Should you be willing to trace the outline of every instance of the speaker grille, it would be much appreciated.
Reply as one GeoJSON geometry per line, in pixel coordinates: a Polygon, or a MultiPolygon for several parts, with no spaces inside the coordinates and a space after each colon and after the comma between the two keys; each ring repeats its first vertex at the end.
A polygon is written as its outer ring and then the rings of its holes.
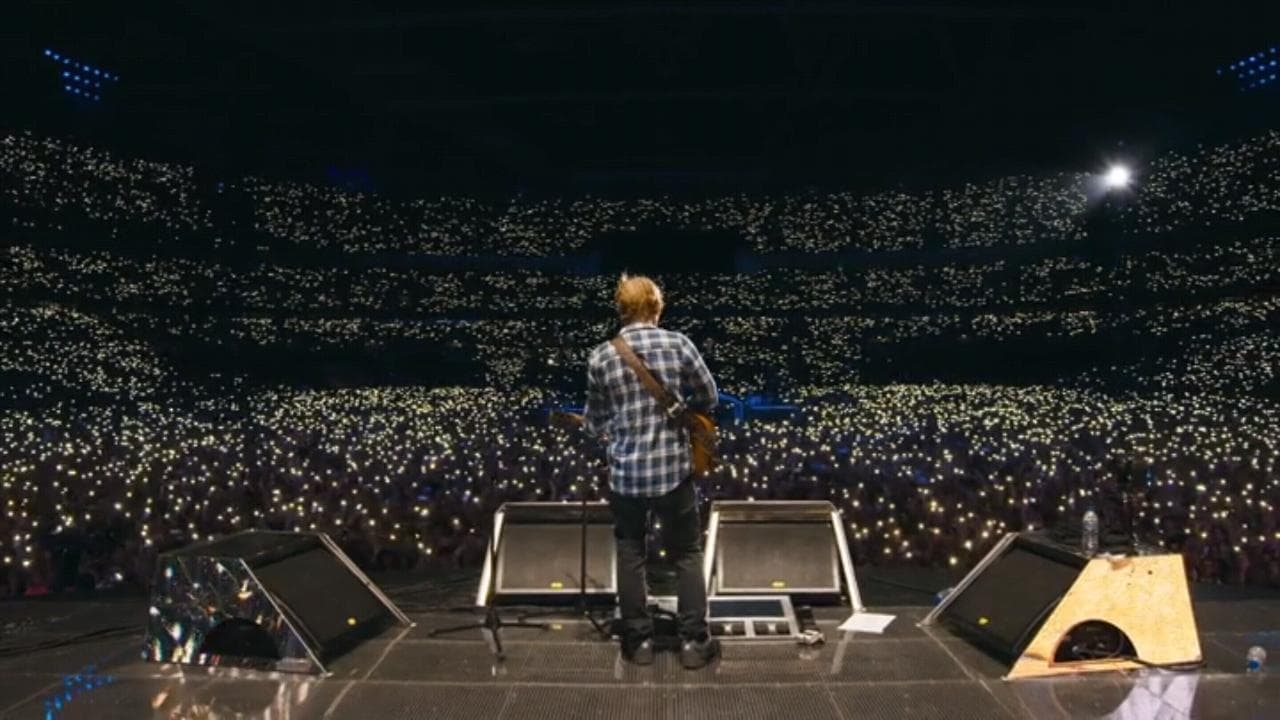
{"type": "Polygon", "coordinates": [[[819,523],[732,523],[721,525],[717,542],[718,565],[717,588],[723,592],[775,592],[840,593],[840,585],[837,550],[830,521],[819,523]]]}
{"type": "MultiPolygon", "coordinates": [[[[557,524],[508,524],[503,528],[497,574],[497,592],[512,594],[574,593],[579,592],[580,558],[582,530],[580,526],[561,523],[557,524]]],[[[587,529],[587,592],[612,593],[616,590],[614,566],[615,544],[611,525],[590,525],[587,529]]]]}
{"type": "Polygon", "coordinates": [[[1047,552],[1045,548],[1021,538],[956,596],[940,616],[943,620],[1001,658],[1011,662],[1017,658],[1051,611],[1071,586],[1079,574],[1082,560],[1059,553],[1047,552]]]}
{"type": "Polygon", "coordinates": [[[308,634],[322,650],[322,657],[330,657],[345,647],[348,636],[357,636],[380,630],[390,618],[386,606],[326,548],[320,547],[259,568],[255,573],[264,586],[285,605],[285,611],[292,614],[300,624],[300,630],[308,634]]]}

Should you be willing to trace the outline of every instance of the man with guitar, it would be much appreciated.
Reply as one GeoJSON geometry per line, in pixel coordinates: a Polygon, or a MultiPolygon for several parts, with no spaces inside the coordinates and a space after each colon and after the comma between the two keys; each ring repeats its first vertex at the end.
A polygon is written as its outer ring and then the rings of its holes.
{"type": "Polygon", "coordinates": [[[660,525],[668,555],[677,569],[679,626],[682,666],[691,669],[703,667],[719,654],[719,642],[708,633],[706,589],[702,568],[701,528],[693,477],[709,469],[714,461],[715,429],[706,414],[717,404],[717,386],[695,345],[684,335],[656,327],[664,306],[660,289],[648,277],[623,275],[616,289],[616,305],[623,327],[617,337],[594,348],[588,360],[588,390],[583,422],[588,432],[607,439],[610,468],[610,501],[617,541],[619,602],[623,624],[622,651],[625,658],[642,665],[654,662],[653,623],[647,609],[646,536],[651,513],[660,525]]]}

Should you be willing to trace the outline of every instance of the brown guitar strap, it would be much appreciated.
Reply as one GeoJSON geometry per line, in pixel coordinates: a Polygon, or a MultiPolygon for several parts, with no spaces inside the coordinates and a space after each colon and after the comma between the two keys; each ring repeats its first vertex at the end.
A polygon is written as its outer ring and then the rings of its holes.
{"type": "Polygon", "coordinates": [[[624,361],[632,370],[641,382],[658,403],[670,417],[679,419],[685,408],[682,402],[654,376],[625,340],[620,335],[612,339],[611,343],[624,361]]]}

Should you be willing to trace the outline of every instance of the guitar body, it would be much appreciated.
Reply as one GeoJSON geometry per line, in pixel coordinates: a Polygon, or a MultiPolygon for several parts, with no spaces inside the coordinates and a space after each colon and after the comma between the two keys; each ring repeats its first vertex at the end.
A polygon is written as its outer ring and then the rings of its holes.
{"type": "MultiPolygon", "coordinates": [[[[692,465],[694,474],[705,474],[715,469],[718,465],[717,449],[718,445],[718,432],[716,424],[710,415],[698,411],[686,410],[681,418],[689,432],[692,465]]],[[[578,428],[582,426],[584,418],[579,414],[551,410],[550,419],[552,424],[566,428],[578,428]]]]}
{"type": "Polygon", "coordinates": [[[718,444],[718,434],[717,427],[714,421],[708,414],[696,411],[686,410],[684,414],[684,420],[689,432],[693,470],[695,474],[705,474],[715,469],[718,464],[717,450],[718,444]]]}

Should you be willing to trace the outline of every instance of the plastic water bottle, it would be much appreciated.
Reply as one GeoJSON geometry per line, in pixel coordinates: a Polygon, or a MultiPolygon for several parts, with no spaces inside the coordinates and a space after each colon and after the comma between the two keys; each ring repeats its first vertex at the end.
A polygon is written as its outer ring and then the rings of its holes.
{"type": "Polygon", "coordinates": [[[1097,555],[1099,547],[1099,518],[1094,509],[1090,506],[1086,511],[1083,517],[1082,526],[1082,534],[1081,549],[1086,556],[1092,557],[1097,555]]]}
{"type": "Polygon", "coordinates": [[[1261,671],[1265,663],[1266,657],[1266,652],[1261,646],[1253,646],[1248,651],[1246,657],[1247,662],[1246,667],[1246,672],[1257,672],[1261,671]]]}

